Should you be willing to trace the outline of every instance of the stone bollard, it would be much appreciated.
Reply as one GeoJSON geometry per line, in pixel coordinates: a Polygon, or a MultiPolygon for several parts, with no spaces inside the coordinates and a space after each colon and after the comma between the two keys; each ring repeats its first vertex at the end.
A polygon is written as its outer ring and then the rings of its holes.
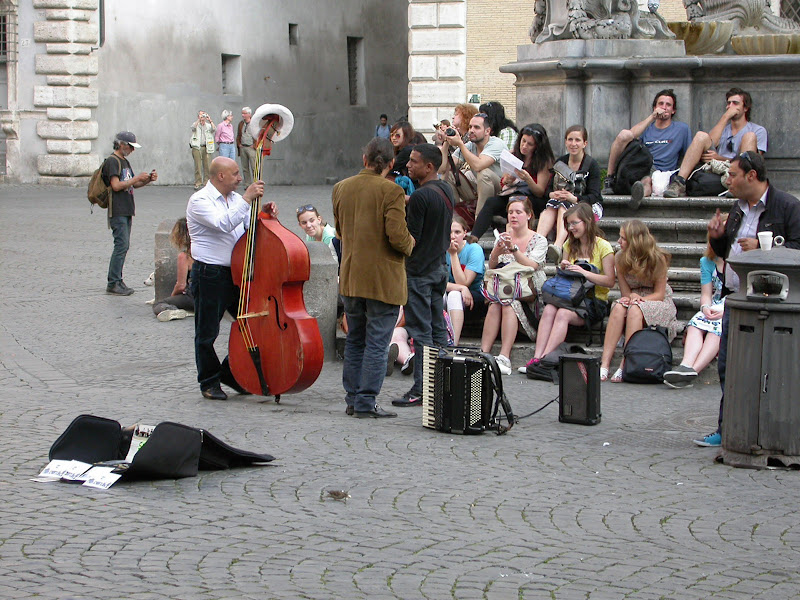
{"type": "Polygon", "coordinates": [[[311,267],[309,280],[305,283],[303,288],[306,310],[312,317],[316,318],[323,341],[324,351],[326,361],[336,360],[336,326],[338,291],[338,262],[333,256],[329,247],[321,242],[306,242],[309,252],[311,267]]]}
{"type": "MultiPolygon", "coordinates": [[[[325,360],[336,360],[335,344],[338,291],[338,264],[327,245],[320,242],[307,242],[307,246],[311,262],[310,277],[303,287],[303,294],[307,312],[316,319],[323,341],[325,360]]],[[[155,301],[158,302],[170,296],[174,287],[177,275],[177,250],[170,244],[169,236],[176,219],[168,219],[160,222],[155,235],[155,301]]]]}
{"type": "Polygon", "coordinates": [[[155,236],[154,262],[155,268],[155,302],[157,303],[171,296],[177,277],[177,257],[178,251],[171,244],[169,239],[171,231],[178,219],[166,219],[159,224],[155,236]]]}

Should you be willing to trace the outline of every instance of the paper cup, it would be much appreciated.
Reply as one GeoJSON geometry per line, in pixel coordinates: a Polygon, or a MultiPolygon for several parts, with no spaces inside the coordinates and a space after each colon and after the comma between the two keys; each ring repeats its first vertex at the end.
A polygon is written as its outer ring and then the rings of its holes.
{"type": "Polygon", "coordinates": [[[758,238],[760,247],[762,250],[767,251],[771,250],[773,242],[773,233],[770,231],[762,231],[757,233],[758,238]]]}

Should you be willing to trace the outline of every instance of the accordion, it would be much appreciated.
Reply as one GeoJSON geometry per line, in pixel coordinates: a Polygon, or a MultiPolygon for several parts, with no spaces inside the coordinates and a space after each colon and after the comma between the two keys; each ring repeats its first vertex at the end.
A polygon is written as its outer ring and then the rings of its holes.
{"type": "Polygon", "coordinates": [[[477,349],[448,347],[440,349],[435,347],[423,346],[423,385],[422,404],[423,410],[422,423],[425,427],[449,433],[466,434],[478,434],[490,428],[494,390],[493,375],[494,365],[489,362],[493,357],[483,354],[477,349]]]}

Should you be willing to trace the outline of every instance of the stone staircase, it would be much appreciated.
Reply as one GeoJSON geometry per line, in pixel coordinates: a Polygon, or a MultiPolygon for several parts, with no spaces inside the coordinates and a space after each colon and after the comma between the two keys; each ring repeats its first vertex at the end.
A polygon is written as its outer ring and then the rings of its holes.
{"type": "MultiPolygon", "coordinates": [[[[658,241],[660,247],[673,256],[669,272],[669,283],[673,290],[673,299],[682,328],[700,307],[700,278],[699,261],[706,248],[707,223],[718,207],[723,212],[727,212],[732,203],[730,198],[709,197],[679,198],[674,199],[658,197],[645,198],[636,212],[629,209],[629,196],[604,196],[604,216],[599,224],[605,236],[616,249],[620,226],[626,220],[635,218],[644,222],[658,241]]],[[[602,336],[597,328],[593,333],[593,346],[587,346],[588,338],[585,330],[571,329],[566,341],[583,345],[589,352],[599,355],[602,351],[602,336]]],[[[524,365],[533,355],[533,343],[523,335],[519,335],[512,354],[513,367],[524,365]]],[[[461,343],[465,345],[480,345],[480,328],[466,325],[461,343]]],[[[490,230],[479,242],[488,257],[494,242],[494,237],[490,230]]],[[[673,343],[674,362],[678,364],[682,355],[682,335],[678,334],[673,343]]],[[[713,363],[701,376],[701,381],[716,381],[716,370],[713,363]]],[[[619,291],[617,286],[610,291],[610,300],[619,298],[619,291]]],[[[548,276],[553,274],[556,268],[552,265],[546,265],[548,276]]],[[[499,339],[492,350],[499,353],[499,339]]],[[[618,364],[620,356],[614,359],[614,365],[618,364]]]]}

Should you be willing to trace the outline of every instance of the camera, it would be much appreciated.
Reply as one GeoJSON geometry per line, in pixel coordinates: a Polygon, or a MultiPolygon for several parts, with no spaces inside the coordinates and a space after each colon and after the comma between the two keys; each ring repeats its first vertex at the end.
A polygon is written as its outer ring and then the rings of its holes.
{"type": "Polygon", "coordinates": [[[445,131],[446,135],[449,136],[453,136],[457,135],[457,131],[453,128],[452,127],[448,127],[445,131]]]}

